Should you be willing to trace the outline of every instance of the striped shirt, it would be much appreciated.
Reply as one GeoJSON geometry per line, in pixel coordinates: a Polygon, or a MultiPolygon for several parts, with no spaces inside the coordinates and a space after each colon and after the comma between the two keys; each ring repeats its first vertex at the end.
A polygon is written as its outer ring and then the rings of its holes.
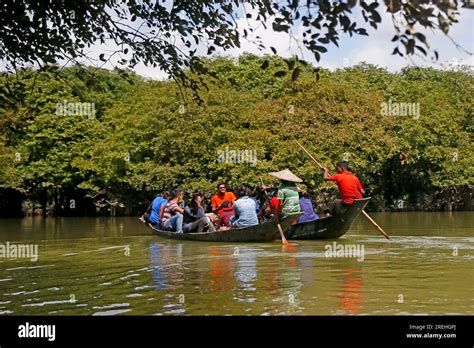
{"type": "Polygon", "coordinates": [[[282,217],[293,214],[296,214],[300,212],[299,195],[297,189],[296,184],[291,182],[283,182],[278,188],[278,194],[277,198],[282,201],[282,208],[281,213],[282,217]]]}
{"type": "Polygon", "coordinates": [[[162,221],[162,225],[164,225],[168,219],[172,218],[170,217],[176,214],[175,211],[179,206],[178,205],[175,201],[171,200],[166,205],[163,212],[162,221]]]}

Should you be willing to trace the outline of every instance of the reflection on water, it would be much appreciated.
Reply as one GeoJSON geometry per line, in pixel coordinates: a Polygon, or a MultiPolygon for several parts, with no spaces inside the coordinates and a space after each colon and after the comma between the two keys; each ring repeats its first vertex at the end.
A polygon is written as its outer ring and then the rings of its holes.
{"type": "Polygon", "coordinates": [[[362,302],[362,286],[361,269],[353,268],[354,269],[349,268],[342,272],[343,277],[341,287],[341,291],[339,295],[340,300],[340,304],[338,309],[344,314],[358,314],[361,312],[362,302]]]}
{"type": "Polygon", "coordinates": [[[211,260],[210,263],[208,275],[208,287],[211,292],[225,292],[230,290],[235,287],[234,273],[235,265],[234,259],[228,255],[228,250],[222,249],[218,246],[210,246],[208,254],[211,260]]]}
{"type": "Polygon", "coordinates": [[[288,247],[282,247],[280,242],[244,244],[210,243],[169,241],[153,236],[147,228],[132,218],[93,218],[0,220],[0,242],[38,244],[39,257],[35,263],[25,258],[8,259],[0,258],[0,314],[117,315],[227,315],[284,315],[447,314],[474,314],[473,264],[474,258],[473,213],[402,213],[396,214],[374,214],[374,218],[392,235],[392,241],[386,241],[363,220],[358,220],[349,233],[336,243],[364,245],[365,255],[363,263],[354,258],[326,258],[325,245],[333,241],[295,241],[288,247]]]}
{"type": "Polygon", "coordinates": [[[164,278],[162,270],[160,265],[162,261],[161,259],[160,246],[158,243],[151,243],[149,248],[151,256],[151,262],[150,267],[152,270],[152,275],[153,281],[156,290],[161,290],[166,283],[166,281],[164,278]]]}

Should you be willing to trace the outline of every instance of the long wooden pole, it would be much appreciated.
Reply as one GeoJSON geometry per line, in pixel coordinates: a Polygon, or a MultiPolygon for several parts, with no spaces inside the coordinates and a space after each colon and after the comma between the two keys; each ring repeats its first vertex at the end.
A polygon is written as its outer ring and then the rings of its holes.
{"type": "MultiPolygon", "coordinates": [[[[385,238],[390,239],[388,235],[363,209],[362,211],[363,215],[370,221],[385,238]]],[[[296,140],[297,143],[306,154],[322,169],[324,168],[305,148],[296,140]]]]}
{"type": "MultiPolygon", "coordinates": [[[[277,227],[279,231],[281,236],[282,244],[287,245],[289,244],[285,236],[281,226],[279,222],[279,217],[277,216],[275,217],[277,222],[277,227]]],[[[260,180],[263,188],[264,185],[265,186],[262,179],[260,177],[260,180]]],[[[266,189],[264,189],[264,190],[266,194],[266,189]]]]}

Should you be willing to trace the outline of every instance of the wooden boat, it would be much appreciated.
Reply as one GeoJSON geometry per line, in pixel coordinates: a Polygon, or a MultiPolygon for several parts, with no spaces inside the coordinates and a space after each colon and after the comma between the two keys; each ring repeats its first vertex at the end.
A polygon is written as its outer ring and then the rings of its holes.
{"type": "MultiPolygon", "coordinates": [[[[199,241],[216,242],[269,242],[278,239],[280,236],[277,225],[274,221],[268,221],[261,224],[243,228],[236,228],[223,231],[195,233],[179,233],[159,230],[149,224],[148,225],[153,231],[158,236],[170,239],[199,241]]],[[[281,226],[284,231],[288,229],[292,222],[303,214],[296,214],[287,217],[280,222],[281,226]]]]}
{"type": "Polygon", "coordinates": [[[291,225],[288,230],[285,230],[285,238],[295,240],[322,239],[334,239],[343,236],[349,229],[354,220],[359,216],[371,198],[367,197],[362,199],[355,200],[353,204],[342,214],[323,218],[317,220],[291,225]]]}

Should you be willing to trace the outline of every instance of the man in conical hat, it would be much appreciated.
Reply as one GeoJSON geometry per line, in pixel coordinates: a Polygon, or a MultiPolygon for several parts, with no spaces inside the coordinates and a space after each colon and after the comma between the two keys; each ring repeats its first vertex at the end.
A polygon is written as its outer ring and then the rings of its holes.
{"type": "Polygon", "coordinates": [[[294,175],[289,169],[286,169],[278,172],[274,172],[268,173],[271,175],[280,179],[281,183],[278,188],[278,193],[277,197],[279,201],[277,212],[275,215],[277,222],[286,216],[295,214],[300,213],[299,195],[298,190],[296,183],[301,183],[303,180],[294,175]]]}

